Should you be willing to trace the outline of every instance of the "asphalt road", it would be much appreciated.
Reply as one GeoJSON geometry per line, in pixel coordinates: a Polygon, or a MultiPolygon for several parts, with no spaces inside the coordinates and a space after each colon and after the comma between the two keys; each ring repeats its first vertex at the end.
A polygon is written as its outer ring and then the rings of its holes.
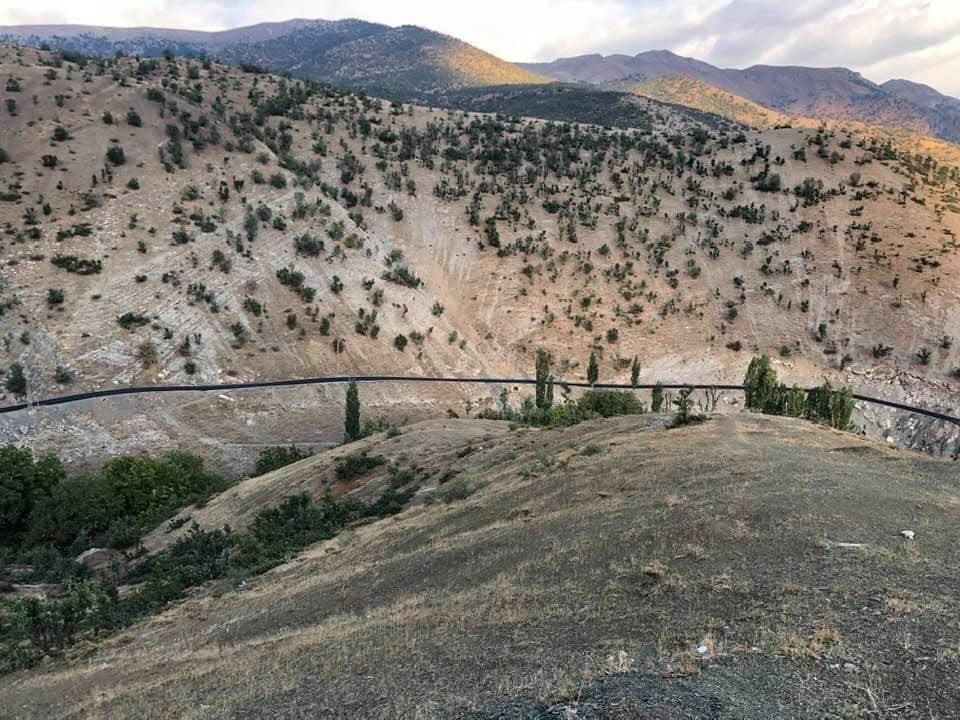
{"type": "MultiPolygon", "coordinates": [[[[537,381],[527,378],[473,378],[406,376],[379,376],[354,376],[322,377],[241,383],[232,383],[201,385],[165,385],[115,388],[47,398],[34,402],[32,406],[51,406],[64,405],[84,400],[118,396],[176,392],[222,392],[232,390],[334,384],[344,384],[353,381],[360,383],[392,382],[454,383],[513,385],[533,385],[537,381]]],[[[862,395],[854,394],[855,400],[884,406],[960,425],[960,418],[935,411],[862,395]]],[[[686,387],[732,391],[743,391],[742,385],[663,384],[663,389],[679,389],[686,387]]],[[[652,389],[656,385],[648,384],[631,385],[625,384],[598,383],[593,386],[598,389],[652,389]]],[[[28,409],[26,403],[0,407],[0,415],[28,409]]],[[[591,387],[587,382],[567,382],[557,380],[555,385],[571,387],[591,387]]]]}

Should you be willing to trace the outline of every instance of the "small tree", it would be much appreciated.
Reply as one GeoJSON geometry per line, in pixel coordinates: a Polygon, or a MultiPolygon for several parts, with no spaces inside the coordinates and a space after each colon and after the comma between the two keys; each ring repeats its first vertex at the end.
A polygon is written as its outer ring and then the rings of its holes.
{"type": "Polygon", "coordinates": [[[831,427],[839,430],[848,431],[853,428],[851,420],[854,407],[853,390],[847,386],[842,389],[831,394],[830,402],[830,415],[829,422],[831,427]]]}
{"type": "Polygon", "coordinates": [[[598,380],[599,372],[597,357],[595,352],[591,352],[587,370],[587,381],[592,386],[596,384],[598,380]]]}
{"type": "Polygon", "coordinates": [[[662,383],[658,381],[652,391],[651,404],[651,408],[652,412],[658,413],[662,410],[664,398],[664,393],[662,383]]]}
{"type": "Polygon", "coordinates": [[[677,409],[677,414],[674,421],[674,426],[680,426],[689,424],[693,419],[690,413],[692,403],[690,397],[693,392],[693,387],[685,386],[679,391],[678,396],[673,402],[677,409]]]}
{"type": "Polygon", "coordinates": [[[770,358],[764,355],[760,357],[754,357],[751,361],[744,379],[745,403],[748,409],[764,412],[770,412],[777,406],[780,395],[776,372],[772,369],[770,358]]]}
{"type": "Polygon", "coordinates": [[[22,397],[26,395],[27,389],[27,383],[23,366],[19,363],[15,363],[8,369],[5,385],[6,390],[14,395],[22,397]]]}
{"type": "Polygon", "coordinates": [[[347,442],[353,442],[361,438],[360,411],[360,403],[357,385],[355,381],[351,381],[349,385],[346,398],[345,419],[345,437],[347,442]]]}
{"type": "Polygon", "coordinates": [[[638,356],[634,356],[631,366],[631,380],[630,380],[632,388],[636,389],[639,383],[639,378],[641,367],[640,362],[638,356]]]}

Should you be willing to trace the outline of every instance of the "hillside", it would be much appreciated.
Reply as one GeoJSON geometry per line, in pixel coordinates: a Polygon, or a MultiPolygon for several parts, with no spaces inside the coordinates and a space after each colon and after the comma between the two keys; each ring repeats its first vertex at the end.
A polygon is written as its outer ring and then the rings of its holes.
{"type": "Polygon", "coordinates": [[[158,57],[167,52],[182,55],[215,58],[235,65],[254,64],[278,73],[291,73],[297,77],[349,86],[374,93],[407,98],[413,95],[473,86],[543,83],[542,77],[497,58],[455,38],[415,26],[392,27],[353,19],[334,21],[297,19],[279,23],[268,23],[217,32],[184,31],[155,28],[119,28],[72,26],[34,26],[0,27],[0,39],[38,47],[44,45],[91,55],[111,57],[119,52],[131,56],[158,57]]]}
{"type": "Polygon", "coordinates": [[[733,94],[695,78],[683,75],[669,75],[639,82],[627,80],[609,82],[606,86],[664,102],[700,109],[758,129],[769,129],[779,125],[785,125],[791,122],[790,116],[767,108],[759,104],[733,94]]]}
{"type": "Polygon", "coordinates": [[[332,478],[340,449],[246,482],[186,514],[210,530],[225,522],[244,528],[253,513],[294,492],[372,497],[389,485],[420,488],[407,509],[393,518],[354,525],[259,577],[226,578],[198,587],[188,599],[103,641],[77,645],[62,659],[0,678],[0,700],[9,718],[259,717],[404,718],[699,718],[952,717],[960,697],[954,678],[960,669],[960,634],[953,580],[960,571],[952,533],[960,512],[955,465],[788,419],[759,416],[717,417],[703,424],[665,431],[657,415],[601,420],[555,430],[509,429],[506,423],[440,420],[406,428],[397,437],[375,436],[354,447],[389,461],[345,486],[332,478]]]}
{"type": "Polygon", "coordinates": [[[892,128],[953,141],[960,141],[960,101],[940,94],[928,87],[906,81],[893,81],[879,85],[846,68],[817,68],[757,65],[742,70],[716,67],[698,60],[681,57],[668,51],[650,51],[635,55],[589,55],[561,59],[548,63],[520,64],[524,68],[552,79],[567,82],[583,82],[600,85],[611,83],[642,83],[669,76],[684,76],[698,80],[769,109],[791,115],[838,121],[853,121],[892,128]]]}
{"type": "MultiPolygon", "coordinates": [[[[529,375],[538,346],[553,352],[560,377],[582,378],[590,351],[600,354],[601,378],[627,380],[631,357],[641,357],[644,381],[740,381],[751,351],[775,355],[787,382],[814,385],[825,376],[863,391],[935,407],[951,407],[956,393],[957,282],[960,172],[932,159],[901,154],[887,140],[837,129],[780,128],[755,133],[686,109],[628,96],[636,130],[622,130],[404,106],[208,62],[120,59],[90,61],[5,45],[0,50],[4,121],[0,128],[0,222],[5,230],[0,245],[0,363],[9,394],[37,397],[114,384],[188,383],[336,374],[529,375]]],[[[135,427],[147,444],[222,434],[256,435],[256,422],[277,422],[277,393],[241,414],[216,400],[190,401],[190,414],[165,415],[119,402],[85,415],[53,412],[2,421],[3,435],[24,434],[38,444],[75,442],[87,454],[93,427],[103,448],[135,427]]],[[[430,403],[461,412],[463,400],[492,404],[496,392],[453,387],[432,395],[417,388],[371,394],[371,402],[401,414],[430,403]]],[[[870,431],[913,438],[917,426],[884,415],[870,431]]],[[[307,414],[339,396],[291,398],[307,414]]],[[[557,113],[563,88],[540,97],[557,113]]],[[[301,423],[293,431],[330,439],[301,423]]],[[[520,88],[517,115],[533,90],[520,88]]]]}
{"type": "MultiPolygon", "coordinates": [[[[903,151],[931,156],[948,165],[960,165],[960,145],[905,130],[849,120],[836,120],[787,114],[776,111],[689,76],[661,76],[644,82],[618,81],[607,83],[605,87],[618,91],[624,91],[659,101],[714,114],[742,124],[761,129],[791,126],[815,129],[822,127],[873,137],[879,141],[891,143],[903,151]]],[[[921,95],[922,90],[916,90],[915,98],[925,97],[927,102],[934,102],[928,95],[921,95]]]]}

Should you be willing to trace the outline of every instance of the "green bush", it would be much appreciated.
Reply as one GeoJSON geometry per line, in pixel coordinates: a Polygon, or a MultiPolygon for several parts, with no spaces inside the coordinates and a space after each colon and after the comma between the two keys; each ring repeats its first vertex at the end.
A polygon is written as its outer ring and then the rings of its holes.
{"type": "Polygon", "coordinates": [[[256,477],[281,468],[309,457],[313,454],[306,450],[302,450],[293,445],[286,447],[281,446],[268,448],[261,451],[258,457],[252,477],[256,477]]]}
{"type": "Polygon", "coordinates": [[[386,463],[386,459],[382,456],[371,456],[365,451],[358,453],[354,453],[338,460],[335,466],[335,474],[338,480],[345,482],[366,474],[373,469],[386,463]]]}
{"type": "Polygon", "coordinates": [[[118,324],[125,329],[129,330],[149,324],[149,318],[139,313],[127,312],[117,317],[118,324]]]}
{"type": "Polygon", "coordinates": [[[596,415],[605,418],[622,415],[643,414],[644,407],[632,392],[603,391],[591,390],[584,393],[577,402],[578,410],[582,416],[596,415]]]}
{"type": "Polygon", "coordinates": [[[123,148],[118,145],[111,145],[106,152],[106,158],[112,165],[119,166],[125,164],[126,158],[123,148]]]}

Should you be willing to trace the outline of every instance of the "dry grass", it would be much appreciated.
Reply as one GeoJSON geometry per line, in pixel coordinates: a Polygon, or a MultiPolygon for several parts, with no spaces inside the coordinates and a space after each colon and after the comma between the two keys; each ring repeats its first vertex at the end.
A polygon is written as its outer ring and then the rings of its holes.
{"type": "MultiPolygon", "coordinates": [[[[646,698],[687,687],[721,694],[735,717],[765,718],[758,708],[775,701],[789,707],[790,717],[807,717],[863,702],[864,694],[849,690],[844,658],[869,658],[890,697],[932,698],[934,710],[958,699],[950,679],[957,670],[960,639],[943,619],[958,611],[957,600],[940,579],[960,572],[948,530],[958,517],[928,501],[950,493],[955,466],[904,452],[896,465],[831,451],[853,439],[780,419],[739,417],[670,432],[648,429],[646,418],[622,418],[565,429],[517,433],[468,420],[424,425],[405,432],[414,447],[421,431],[431,436],[422,463],[436,470],[467,461],[484,486],[468,499],[447,505],[417,503],[395,519],[352,529],[348,536],[320,544],[237,592],[201,593],[77,658],[0,680],[0,701],[23,717],[237,717],[284,716],[446,718],[505,703],[557,703],[581,713],[609,683],[647,683],[646,698]],[[912,523],[918,495],[925,495],[923,557],[906,558],[897,530],[912,523]],[[565,466],[552,459],[601,435],[610,450],[565,466]],[[810,543],[814,537],[858,539],[875,551],[846,551],[810,543]],[[923,681],[905,671],[904,652],[927,665],[923,681]],[[877,616],[894,623],[908,622],[891,645],[877,616]],[[752,685],[742,689],[725,670],[732,661],[752,685]],[[482,437],[483,450],[459,460],[456,451],[482,437]],[[889,590],[903,585],[903,571],[911,571],[911,593],[889,590]],[[751,476],[752,492],[743,494],[743,473],[751,476]],[[805,467],[800,477],[786,470],[805,467]]],[[[307,477],[325,477],[333,456],[322,455],[250,483],[270,501],[307,477]]],[[[243,514],[246,503],[223,497],[201,521],[218,522],[231,510],[243,514]]],[[[413,450],[374,438],[370,452],[413,450]]],[[[357,492],[375,494],[388,479],[375,475],[357,492]]],[[[254,492],[240,485],[239,498],[254,492]]]]}

